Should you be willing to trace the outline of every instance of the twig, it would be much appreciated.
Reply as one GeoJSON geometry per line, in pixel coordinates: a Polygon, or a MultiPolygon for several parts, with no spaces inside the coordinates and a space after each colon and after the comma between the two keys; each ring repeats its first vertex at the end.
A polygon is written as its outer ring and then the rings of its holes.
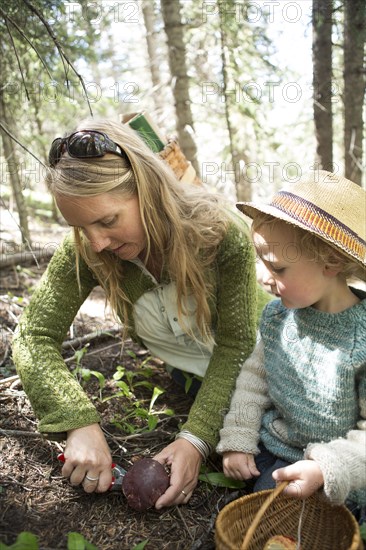
{"type": "Polygon", "coordinates": [[[18,375],[14,375],[0,380],[0,385],[2,385],[13,382],[19,379],[19,377],[18,375]]]}
{"type": "Polygon", "coordinates": [[[121,332],[121,328],[112,328],[105,331],[99,331],[101,330],[94,331],[85,335],[69,340],[65,341],[62,345],[62,349],[65,350],[72,348],[79,347],[94,340],[99,338],[101,339],[105,337],[113,337],[121,332]]]}
{"type": "Polygon", "coordinates": [[[16,29],[19,33],[26,41],[35,52],[43,65],[47,73],[51,80],[52,80],[52,76],[48,68],[46,63],[40,53],[36,47],[27,36],[19,26],[16,21],[3,11],[0,6],[0,12],[3,17],[4,17],[5,21],[9,21],[16,29]]]}
{"type": "Polygon", "coordinates": [[[194,537],[191,533],[189,528],[181,511],[178,505],[176,508],[176,509],[182,521],[183,522],[187,532],[189,535],[192,541],[194,541],[194,537]]]}
{"type": "Polygon", "coordinates": [[[38,162],[44,166],[46,168],[48,167],[36,156],[24,145],[0,122],[0,128],[14,141],[24,150],[29,154],[38,162]]]}
{"type": "MultiPolygon", "coordinates": [[[[219,504],[222,499],[221,496],[216,505],[216,509],[211,515],[207,526],[204,534],[197,540],[194,543],[189,550],[199,550],[203,545],[207,539],[211,532],[214,527],[215,523],[219,510],[219,504]]],[[[237,499],[239,496],[239,491],[235,491],[224,498],[224,503],[222,507],[226,505],[230,502],[237,499]]]]}
{"type": "MultiPolygon", "coordinates": [[[[92,351],[87,354],[87,356],[93,355],[107,350],[116,346],[120,346],[122,344],[119,342],[112,344],[103,348],[92,351]]],[[[6,383],[18,380],[20,376],[16,375],[15,375],[10,377],[0,380],[0,385],[6,384],[6,383]]],[[[64,361],[66,364],[70,363],[76,359],[75,355],[72,356],[72,357],[64,359],[64,361]]]]}
{"type": "Polygon", "coordinates": [[[143,438],[147,438],[152,437],[156,438],[158,434],[165,435],[170,435],[171,437],[171,433],[164,430],[160,430],[154,429],[153,431],[149,431],[138,433],[136,433],[124,436],[119,436],[113,435],[113,436],[107,432],[109,436],[113,437],[113,438],[116,442],[121,441],[126,441],[134,439],[143,438]]]}
{"type": "Polygon", "coordinates": [[[39,268],[38,260],[44,259],[49,260],[52,256],[55,250],[44,250],[38,251],[34,250],[24,250],[23,252],[19,252],[14,254],[0,254],[0,267],[9,267],[15,265],[25,265],[31,263],[36,263],[39,268]]]}
{"type": "Polygon", "coordinates": [[[22,483],[17,481],[12,478],[10,478],[10,481],[5,480],[1,480],[1,485],[16,485],[21,487],[26,491],[30,492],[34,489],[40,490],[39,489],[39,485],[27,485],[27,486],[22,483]]]}
{"type": "MultiPolygon", "coordinates": [[[[99,353],[107,350],[114,347],[119,346],[122,344],[120,342],[109,345],[103,348],[92,351],[86,354],[85,357],[99,353]]],[[[76,356],[74,354],[73,356],[64,360],[66,364],[67,364],[75,360],[76,360],[76,356]]]]}
{"type": "Polygon", "coordinates": [[[2,359],[0,363],[0,368],[2,368],[6,362],[6,361],[9,356],[11,347],[10,344],[8,344],[5,349],[5,351],[2,359]]]}
{"type": "Polygon", "coordinates": [[[0,434],[3,435],[11,437],[13,436],[17,436],[33,438],[43,438],[43,434],[36,432],[31,432],[20,430],[11,430],[1,429],[0,427],[0,434]]]}
{"type": "Polygon", "coordinates": [[[44,25],[48,33],[55,45],[59,53],[61,60],[63,64],[67,82],[68,82],[67,72],[65,62],[66,61],[67,65],[71,68],[80,81],[85,94],[91,117],[93,114],[90,103],[87,90],[83,79],[74,66],[68,58],[64,52],[62,47],[48,22],[40,11],[33,5],[27,0],[23,0],[23,1],[30,11],[34,13],[44,25]]]}
{"type": "Polygon", "coordinates": [[[23,72],[19,57],[17,50],[11,31],[9,27],[8,19],[5,14],[5,23],[10,39],[11,44],[13,48],[14,52],[17,62],[21,77],[28,101],[30,99],[23,72]]]}

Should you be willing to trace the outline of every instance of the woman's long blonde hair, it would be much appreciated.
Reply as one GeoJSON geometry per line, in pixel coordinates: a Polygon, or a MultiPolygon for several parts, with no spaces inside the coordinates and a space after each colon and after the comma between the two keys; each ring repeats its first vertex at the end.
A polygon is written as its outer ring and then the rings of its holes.
{"type": "MultiPolygon", "coordinates": [[[[202,187],[180,183],[166,164],[144,144],[137,134],[126,125],[110,120],[87,119],[78,125],[77,130],[96,130],[105,133],[122,148],[126,155],[126,159],[113,155],[90,159],[76,159],[64,154],[56,166],[48,171],[47,182],[52,193],[57,196],[96,196],[106,192],[119,193],[127,197],[134,195],[138,196],[142,223],[146,234],[147,246],[144,263],[150,258],[159,257],[163,263],[162,267],[176,284],[179,321],[187,313],[185,305],[187,296],[193,293],[197,303],[196,322],[203,341],[212,341],[210,326],[211,319],[209,300],[212,288],[207,278],[208,267],[214,262],[218,248],[227,230],[229,224],[235,217],[224,204],[222,198],[208,192],[202,187]]],[[[74,228],[77,267],[80,256],[92,270],[105,291],[112,308],[119,316],[126,329],[128,322],[128,308],[131,304],[122,289],[120,282],[123,275],[123,263],[113,253],[106,251],[95,253],[80,228],[74,228]]]]}

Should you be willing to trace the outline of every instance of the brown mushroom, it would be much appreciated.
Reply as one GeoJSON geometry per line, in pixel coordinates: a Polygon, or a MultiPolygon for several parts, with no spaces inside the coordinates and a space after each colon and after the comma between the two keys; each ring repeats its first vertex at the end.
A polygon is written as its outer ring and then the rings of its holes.
{"type": "Polygon", "coordinates": [[[124,477],[122,484],[122,490],[130,507],[138,511],[144,511],[153,506],[158,499],[166,490],[169,486],[169,476],[164,467],[157,461],[151,458],[142,458],[135,463],[127,472],[124,477]]]}

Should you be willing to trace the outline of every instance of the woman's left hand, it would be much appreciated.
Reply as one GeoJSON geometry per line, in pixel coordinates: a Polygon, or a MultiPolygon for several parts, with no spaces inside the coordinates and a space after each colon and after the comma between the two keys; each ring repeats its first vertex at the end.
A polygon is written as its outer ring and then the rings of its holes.
{"type": "Polygon", "coordinates": [[[324,480],[322,472],[317,462],[310,460],[302,460],[285,467],[275,470],[272,475],[274,480],[277,482],[288,481],[290,482],[284,493],[289,496],[301,499],[307,498],[317,491],[324,484],[324,480]]]}
{"type": "Polygon", "coordinates": [[[153,457],[156,460],[162,464],[170,467],[170,485],[166,492],[158,499],[155,505],[156,510],[163,507],[185,503],[187,503],[191,497],[194,489],[197,485],[199,472],[202,461],[202,455],[189,441],[182,439],[178,439],[166,447],[159,453],[153,457]]]}

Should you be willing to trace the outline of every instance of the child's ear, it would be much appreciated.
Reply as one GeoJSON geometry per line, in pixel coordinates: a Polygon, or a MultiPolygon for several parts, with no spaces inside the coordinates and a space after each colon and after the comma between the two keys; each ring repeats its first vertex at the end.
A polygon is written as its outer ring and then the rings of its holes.
{"type": "Polygon", "coordinates": [[[339,263],[334,263],[331,265],[325,264],[323,270],[324,277],[325,276],[331,278],[336,277],[342,270],[343,266],[341,262],[337,262],[339,263]]]}

